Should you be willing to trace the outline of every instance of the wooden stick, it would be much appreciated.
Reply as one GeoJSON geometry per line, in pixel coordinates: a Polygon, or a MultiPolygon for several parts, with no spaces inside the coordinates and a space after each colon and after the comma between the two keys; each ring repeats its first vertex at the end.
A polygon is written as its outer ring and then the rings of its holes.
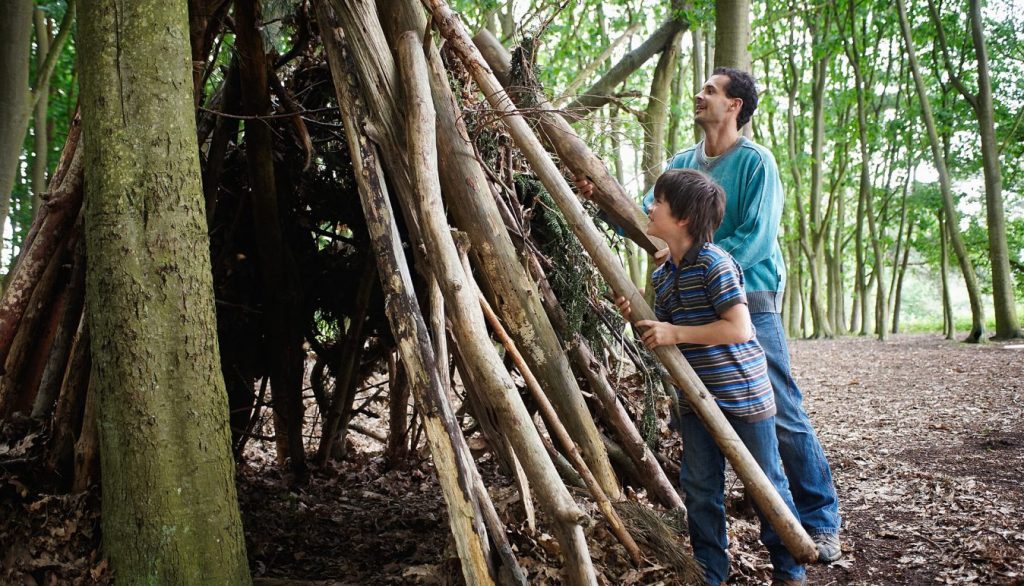
{"type": "Polygon", "coordinates": [[[4,367],[20,323],[28,308],[30,299],[48,266],[52,257],[60,248],[71,224],[78,215],[82,200],[83,164],[83,149],[75,148],[67,169],[58,188],[61,193],[60,199],[48,201],[44,207],[45,213],[40,213],[35,222],[38,228],[19,259],[11,280],[0,301],[0,374],[4,373],[4,367]]]}
{"type": "MultiPolygon", "coordinates": [[[[558,155],[561,162],[567,166],[575,176],[589,178],[594,184],[593,200],[608,216],[611,221],[622,228],[626,235],[650,254],[666,247],[664,241],[646,235],[647,217],[638,204],[629,196],[600,159],[596,156],[555,108],[538,88],[520,87],[510,88],[511,82],[504,82],[505,87],[518,106],[529,105],[533,113],[531,117],[539,123],[542,136],[558,155]]],[[[498,78],[503,78],[497,71],[502,71],[507,79],[511,66],[511,57],[495,36],[485,28],[472,39],[498,78]]]]}
{"type": "Polygon", "coordinates": [[[488,552],[486,533],[476,500],[474,463],[439,379],[433,350],[413,288],[409,271],[374,146],[361,130],[361,121],[366,118],[349,70],[343,35],[326,0],[316,0],[317,19],[340,106],[361,202],[379,265],[378,273],[386,301],[385,309],[402,358],[407,366],[410,385],[425,426],[427,439],[448,509],[449,520],[467,584],[494,584],[487,562],[488,552]]]}
{"type": "Polygon", "coordinates": [[[495,407],[502,419],[503,428],[524,468],[556,526],[566,560],[570,581],[576,584],[596,584],[596,576],[580,523],[585,517],[562,483],[550,460],[510,377],[489,338],[483,316],[476,301],[474,289],[464,271],[444,213],[437,167],[437,144],[435,136],[435,117],[423,48],[415,32],[408,31],[398,39],[399,57],[406,96],[407,137],[414,192],[398,195],[411,199],[418,214],[427,258],[447,304],[461,309],[451,314],[453,332],[466,359],[478,375],[477,380],[483,384],[484,395],[495,407]]]}
{"type": "MultiPolygon", "coordinates": [[[[620,488],[598,435],[597,429],[558,337],[541,306],[535,285],[523,268],[488,188],[487,180],[465,126],[460,108],[452,93],[448,76],[436,47],[429,45],[427,60],[437,122],[439,149],[444,155],[439,162],[443,196],[454,225],[468,234],[472,243],[471,253],[474,266],[481,273],[481,284],[557,411],[562,421],[576,442],[592,471],[610,498],[617,498],[620,488]]],[[[391,30],[392,46],[397,46],[398,34],[410,30],[422,34],[428,27],[421,5],[414,0],[380,0],[387,8],[385,20],[391,30]]],[[[379,55],[380,67],[387,68],[387,58],[379,55]]],[[[360,34],[377,34],[368,28],[360,34]]]]}
{"type": "MultiPolygon", "coordinates": [[[[627,298],[632,305],[631,321],[656,320],[656,317],[605,242],[603,236],[586,215],[561,174],[523,118],[516,109],[473,44],[457,17],[443,0],[423,0],[434,17],[434,23],[462,60],[492,107],[506,114],[501,119],[507,126],[516,144],[527,158],[565,217],[567,222],[616,294],[627,298]]],[[[675,346],[663,346],[654,350],[700,418],[766,518],[776,530],[789,551],[800,561],[811,562],[817,559],[816,546],[752,457],[702,382],[675,346]]]]}
{"type": "Polygon", "coordinates": [[[492,331],[508,352],[524,380],[550,433],[555,436],[565,449],[567,457],[584,482],[609,524],[613,533],[626,550],[635,564],[639,565],[642,560],[642,553],[584,461],[575,444],[562,424],[539,384],[490,305],[471,279],[470,284],[471,288],[476,289],[480,305],[492,331]]]}

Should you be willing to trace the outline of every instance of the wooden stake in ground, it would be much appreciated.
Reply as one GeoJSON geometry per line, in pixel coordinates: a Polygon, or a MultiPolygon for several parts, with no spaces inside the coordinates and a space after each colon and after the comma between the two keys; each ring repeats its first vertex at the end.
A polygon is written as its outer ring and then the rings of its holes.
{"type": "Polygon", "coordinates": [[[399,55],[406,96],[409,156],[415,193],[399,195],[409,198],[417,211],[430,265],[448,306],[461,308],[450,315],[453,331],[465,360],[475,370],[477,382],[482,384],[482,394],[502,417],[503,429],[540,497],[539,501],[551,516],[565,556],[570,582],[574,584],[596,584],[596,577],[581,524],[585,517],[561,481],[545,451],[538,432],[533,425],[509,375],[490,340],[474,289],[463,269],[444,212],[437,169],[436,123],[422,44],[414,32],[408,31],[399,38],[399,55]]]}
{"type": "MultiPolygon", "coordinates": [[[[617,499],[620,489],[594,422],[558,337],[541,306],[536,286],[525,271],[496,206],[449,84],[449,78],[436,47],[428,48],[429,76],[437,119],[438,148],[444,155],[439,162],[443,195],[455,225],[470,236],[472,261],[481,275],[481,284],[555,408],[561,420],[579,447],[584,458],[609,498],[617,499]]],[[[410,30],[422,34],[427,24],[421,6],[413,0],[381,0],[388,10],[381,10],[391,31],[392,46],[397,46],[397,34],[410,30]]],[[[379,69],[388,71],[390,55],[375,55],[379,69]]],[[[365,23],[359,33],[369,36],[380,34],[365,23]]],[[[377,41],[373,46],[388,45],[377,41]]],[[[360,0],[344,0],[353,4],[360,0]]]]}
{"type": "MultiPolygon", "coordinates": [[[[510,100],[470,39],[457,17],[443,0],[423,0],[434,16],[434,23],[462,60],[493,108],[505,113],[501,119],[507,126],[513,138],[563,213],[567,222],[614,291],[630,300],[632,306],[631,321],[652,320],[656,317],[605,242],[604,238],[585,213],[564,179],[536,137],[510,100]]],[[[748,492],[797,560],[810,563],[818,558],[816,546],[786,505],[737,435],[701,381],[675,346],[659,347],[655,351],[744,484],[748,492]]]]}
{"type": "MultiPolygon", "coordinates": [[[[609,524],[613,533],[626,550],[635,564],[639,565],[642,560],[642,555],[638,547],[587,466],[568,434],[526,363],[483,295],[477,290],[481,308],[493,332],[506,349],[523,378],[551,435],[555,436],[565,449],[569,461],[582,478],[609,524]]],[[[470,286],[476,291],[476,284],[471,279],[470,286]]]]}
{"type": "Polygon", "coordinates": [[[486,534],[477,502],[475,466],[439,378],[427,327],[415,296],[409,272],[374,147],[360,128],[366,114],[358,100],[351,73],[345,67],[348,61],[341,29],[337,28],[333,14],[325,0],[318,0],[315,4],[318,21],[342,115],[361,201],[373,247],[380,263],[378,272],[386,301],[385,310],[401,356],[407,367],[411,389],[425,426],[427,439],[448,509],[449,520],[458,550],[464,577],[469,584],[494,584],[489,567],[486,534]]]}

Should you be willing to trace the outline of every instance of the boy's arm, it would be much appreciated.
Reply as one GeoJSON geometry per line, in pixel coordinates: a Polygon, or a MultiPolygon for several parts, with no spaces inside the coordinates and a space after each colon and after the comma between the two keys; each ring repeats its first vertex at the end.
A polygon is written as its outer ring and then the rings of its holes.
{"type": "Polygon", "coordinates": [[[708,324],[697,326],[678,326],[667,322],[648,320],[637,321],[638,328],[646,328],[642,334],[643,343],[650,349],[660,346],[683,344],[712,345],[737,344],[746,342],[753,338],[753,330],[747,306],[743,303],[737,303],[718,316],[720,319],[708,324]]]}

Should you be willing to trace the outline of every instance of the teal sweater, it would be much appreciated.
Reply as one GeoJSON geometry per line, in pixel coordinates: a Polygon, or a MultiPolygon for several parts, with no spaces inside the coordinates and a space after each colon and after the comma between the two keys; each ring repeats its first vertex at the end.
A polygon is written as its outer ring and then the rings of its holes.
{"type": "MultiPolygon", "coordinates": [[[[667,169],[696,169],[708,173],[722,186],[726,194],[726,204],[723,222],[715,233],[714,242],[736,259],[744,273],[749,312],[781,312],[786,276],[784,261],[777,237],[785,198],[776,161],[769,150],[741,136],[730,149],[710,163],[705,156],[703,142],[678,153],[668,162],[667,169]]],[[[653,201],[653,188],[645,196],[643,201],[645,212],[653,201]]]]}

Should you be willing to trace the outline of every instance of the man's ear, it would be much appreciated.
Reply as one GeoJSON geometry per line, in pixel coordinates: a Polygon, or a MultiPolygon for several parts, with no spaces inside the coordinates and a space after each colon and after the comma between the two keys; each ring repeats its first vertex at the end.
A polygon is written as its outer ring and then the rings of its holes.
{"type": "Polygon", "coordinates": [[[741,110],[742,108],[743,102],[742,98],[733,98],[732,105],[734,105],[735,106],[737,111],[741,110]]]}

